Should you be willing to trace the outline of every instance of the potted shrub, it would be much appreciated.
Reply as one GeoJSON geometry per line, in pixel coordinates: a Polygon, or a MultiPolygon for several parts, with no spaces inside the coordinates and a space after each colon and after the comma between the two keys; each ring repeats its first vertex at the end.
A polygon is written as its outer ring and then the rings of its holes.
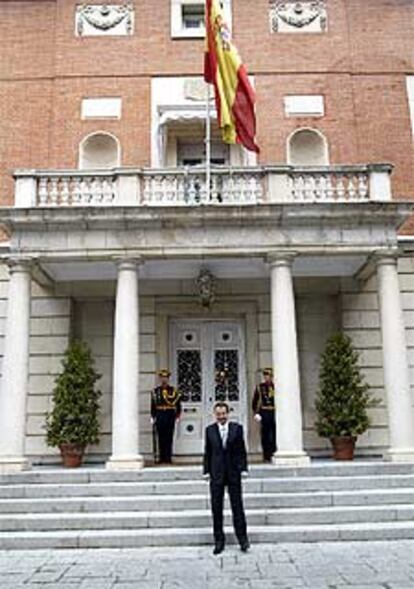
{"type": "Polygon", "coordinates": [[[330,439],[334,452],[334,458],[338,460],[353,460],[356,438],[365,432],[371,423],[368,414],[368,408],[376,405],[378,401],[372,398],[369,390],[369,386],[365,383],[358,364],[359,356],[348,336],[340,332],[330,336],[321,359],[320,378],[320,385],[315,404],[317,416],[315,425],[319,436],[330,439]]]}
{"type": "Polygon", "coordinates": [[[56,378],[53,393],[53,409],[46,419],[47,445],[54,447],[59,447],[64,465],[70,467],[80,466],[86,445],[98,443],[100,434],[99,415],[100,411],[99,400],[102,393],[94,387],[100,376],[94,369],[94,362],[89,347],[82,341],[73,341],[69,345],[64,355],[62,372],[56,378]]]}

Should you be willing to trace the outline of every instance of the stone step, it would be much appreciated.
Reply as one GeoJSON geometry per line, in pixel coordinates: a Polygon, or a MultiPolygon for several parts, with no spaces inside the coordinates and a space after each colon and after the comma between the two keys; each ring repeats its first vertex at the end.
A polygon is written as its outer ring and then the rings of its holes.
{"type": "MultiPolygon", "coordinates": [[[[97,530],[159,528],[179,529],[208,527],[211,523],[211,512],[207,509],[199,510],[152,512],[140,512],[128,511],[124,512],[37,514],[0,515],[0,534],[6,532],[68,530],[97,530]]],[[[414,521],[414,505],[388,505],[386,506],[342,507],[308,508],[278,510],[274,509],[246,509],[246,515],[249,526],[279,526],[328,524],[369,523],[414,521]]],[[[231,526],[231,513],[228,508],[225,512],[225,524],[231,526]]]]}
{"type": "MultiPolygon", "coordinates": [[[[201,528],[178,529],[168,528],[121,530],[100,530],[29,532],[5,532],[0,535],[0,549],[82,548],[132,548],[154,546],[191,546],[212,544],[212,534],[211,527],[201,528]]],[[[248,531],[251,543],[311,542],[322,541],[341,541],[404,539],[414,539],[414,521],[405,522],[358,523],[329,525],[295,526],[251,526],[248,531]]],[[[234,543],[234,539],[231,530],[226,528],[227,542],[234,543]]]]}
{"type": "MultiPolygon", "coordinates": [[[[0,514],[18,513],[83,513],[137,511],[177,511],[197,509],[205,509],[209,507],[208,488],[206,484],[203,494],[185,495],[99,496],[85,496],[65,497],[63,502],[61,497],[19,498],[12,498],[0,499],[0,514]]],[[[366,490],[301,493],[244,493],[244,500],[246,507],[251,509],[264,508],[275,509],[340,506],[354,506],[414,504],[414,489],[395,489],[372,489],[366,490]]]]}
{"type": "MultiPolygon", "coordinates": [[[[146,482],[117,482],[52,484],[28,484],[0,485],[0,499],[11,498],[18,498],[92,496],[104,496],[175,495],[205,494],[209,486],[201,479],[186,481],[181,480],[146,482]]],[[[271,493],[294,492],[299,488],[304,492],[352,490],[361,489],[414,488],[414,474],[364,476],[330,477],[293,477],[289,479],[274,478],[273,472],[271,478],[250,478],[245,481],[245,491],[251,493],[271,493]]]]}
{"type": "MultiPolygon", "coordinates": [[[[200,467],[155,468],[137,472],[116,472],[87,468],[75,471],[49,470],[0,477],[0,548],[85,547],[123,547],[204,544],[212,541],[209,486],[201,477],[200,467]]],[[[244,496],[250,534],[253,542],[276,542],[357,539],[414,538],[414,465],[397,465],[386,463],[321,465],[307,469],[279,469],[269,465],[253,467],[244,485],[244,496]]],[[[228,499],[226,497],[226,525],[231,524],[228,499]]]]}
{"type": "MultiPolygon", "coordinates": [[[[108,482],[149,482],[177,480],[190,481],[200,476],[201,470],[201,459],[200,465],[190,466],[151,467],[138,471],[116,471],[106,470],[101,465],[94,467],[82,467],[78,469],[65,469],[61,467],[41,467],[28,471],[12,474],[0,474],[0,485],[29,484],[72,484],[108,482]]],[[[414,474],[414,463],[397,463],[378,461],[355,461],[348,463],[339,463],[334,461],[314,460],[310,466],[297,468],[268,465],[252,465],[249,470],[254,478],[267,478],[271,475],[281,479],[287,478],[324,477],[372,476],[390,474],[395,475],[414,474]]]]}

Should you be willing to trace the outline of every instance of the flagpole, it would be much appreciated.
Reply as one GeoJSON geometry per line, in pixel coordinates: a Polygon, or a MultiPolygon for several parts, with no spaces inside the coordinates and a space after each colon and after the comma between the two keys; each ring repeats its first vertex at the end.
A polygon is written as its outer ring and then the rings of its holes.
{"type": "Polygon", "coordinates": [[[207,83],[206,102],[206,135],[205,139],[206,151],[206,203],[210,203],[210,191],[211,175],[211,130],[210,107],[210,85],[211,84],[207,83]]]}

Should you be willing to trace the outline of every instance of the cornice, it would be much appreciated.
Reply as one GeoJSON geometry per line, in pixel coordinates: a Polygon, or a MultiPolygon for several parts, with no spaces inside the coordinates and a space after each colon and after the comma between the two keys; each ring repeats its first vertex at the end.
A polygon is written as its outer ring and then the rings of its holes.
{"type": "Polygon", "coordinates": [[[372,226],[387,226],[397,230],[413,210],[414,203],[407,201],[391,201],[393,202],[329,203],[312,203],[272,204],[237,206],[157,207],[144,206],[130,207],[56,207],[23,209],[11,207],[0,208],[0,221],[11,231],[50,231],[59,227],[89,230],[120,228],[126,229],[156,227],[195,227],[222,226],[226,227],[245,226],[270,226],[275,228],[292,227],[372,226]]]}

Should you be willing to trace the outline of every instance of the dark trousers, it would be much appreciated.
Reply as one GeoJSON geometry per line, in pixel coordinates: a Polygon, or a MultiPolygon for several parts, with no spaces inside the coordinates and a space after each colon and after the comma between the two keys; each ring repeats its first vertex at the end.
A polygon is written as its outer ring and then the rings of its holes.
{"type": "Polygon", "coordinates": [[[274,411],[262,410],[260,414],[262,418],[261,427],[261,438],[263,453],[263,457],[265,461],[271,460],[272,456],[276,450],[276,432],[275,415],[274,411]]]}
{"type": "Polygon", "coordinates": [[[156,412],[156,423],[155,421],[158,436],[159,452],[159,461],[165,463],[170,463],[172,459],[172,447],[176,413],[174,409],[162,411],[160,410],[156,412]]]}
{"type": "Polygon", "coordinates": [[[223,513],[224,495],[225,487],[227,486],[229,495],[232,513],[234,530],[239,543],[247,541],[247,529],[242,496],[242,488],[241,479],[235,481],[219,483],[213,480],[210,482],[211,504],[213,519],[213,525],[214,539],[216,544],[224,543],[225,537],[223,527],[223,513]]]}

